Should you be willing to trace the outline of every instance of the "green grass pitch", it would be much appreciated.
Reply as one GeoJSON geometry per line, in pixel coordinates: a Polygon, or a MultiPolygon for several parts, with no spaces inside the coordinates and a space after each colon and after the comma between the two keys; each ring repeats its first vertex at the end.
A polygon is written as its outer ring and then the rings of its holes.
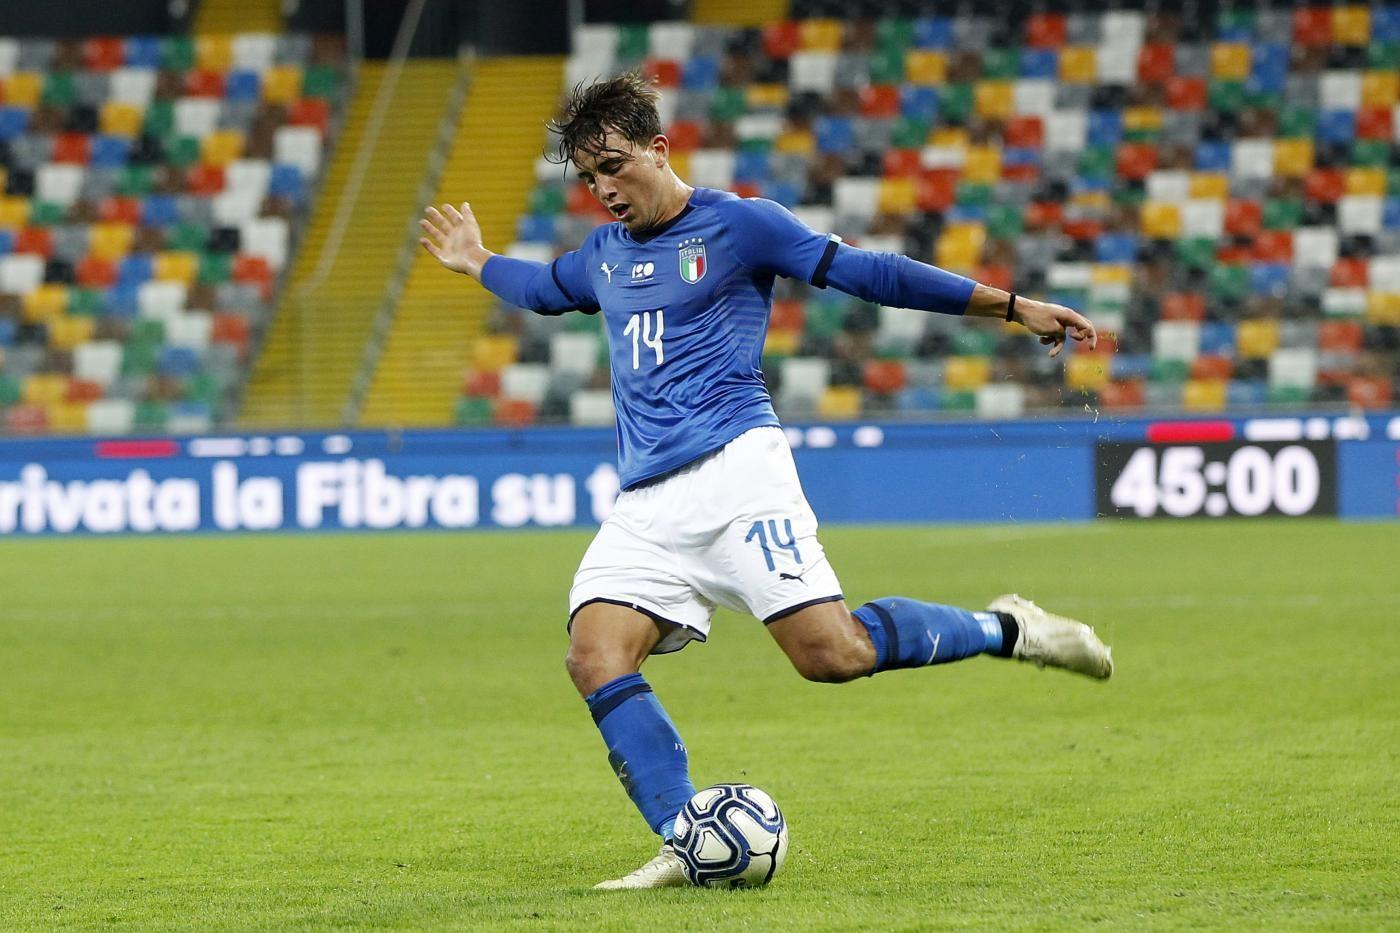
{"type": "Polygon", "coordinates": [[[338,927],[723,928],[1382,928],[1400,924],[1400,533],[1394,525],[1294,521],[824,530],[823,538],[852,602],[897,593],[976,607],[1012,588],[1093,624],[1114,645],[1119,675],[1107,685],[988,658],[830,687],[798,679],[757,622],[722,613],[709,644],[652,661],[644,670],[686,737],[697,784],[743,779],[769,790],[786,810],[793,840],[786,867],[768,890],[595,893],[589,887],[653,855],[655,844],[613,777],[594,726],[564,675],[564,598],[587,533],[7,541],[0,553],[0,928],[88,927],[273,929],[338,927]]]}

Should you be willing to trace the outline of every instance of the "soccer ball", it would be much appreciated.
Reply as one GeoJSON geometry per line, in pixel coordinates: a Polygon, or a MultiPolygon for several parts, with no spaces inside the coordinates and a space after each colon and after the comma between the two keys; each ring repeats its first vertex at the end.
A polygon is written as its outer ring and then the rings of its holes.
{"type": "Polygon", "coordinates": [[[755,887],[768,884],[781,866],[787,852],[788,836],[785,819],[774,800],[762,790],[747,784],[719,784],[699,790],[685,805],[674,823],[673,845],[689,881],[694,885],[717,887],[755,887]]]}

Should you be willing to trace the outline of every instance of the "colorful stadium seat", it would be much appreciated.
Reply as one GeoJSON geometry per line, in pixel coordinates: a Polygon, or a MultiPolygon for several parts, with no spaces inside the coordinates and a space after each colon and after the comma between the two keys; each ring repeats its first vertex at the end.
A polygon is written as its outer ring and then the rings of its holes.
{"type": "Polygon", "coordinates": [[[70,63],[59,66],[53,44],[40,40],[0,40],[0,179],[0,343],[8,347],[0,370],[0,406],[7,431],[205,430],[224,416],[254,332],[286,257],[289,224],[306,206],[305,182],[320,170],[321,141],[340,85],[340,66],[331,59],[309,69],[311,44],[251,34],[228,37],[96,37],[74,46],[70,63]],[[247,158],[254,119],[297,133],[283,144],[287,159],[247,158]],[[269,86],[288,110],[265,108],[269,86]],[[279,127],[294,112],[299,125],[279,127]]]}

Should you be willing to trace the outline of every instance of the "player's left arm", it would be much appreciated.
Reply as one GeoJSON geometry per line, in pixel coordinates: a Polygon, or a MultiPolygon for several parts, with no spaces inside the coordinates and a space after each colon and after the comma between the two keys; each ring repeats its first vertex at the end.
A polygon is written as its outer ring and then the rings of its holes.
{"type": "Polygon", "coordinates": [[[862,299],[889,306],[981,317],[1001,317],[1024,325],[1057,355],[1068,338],[1096,345],[1097,334],[1090,320],[1067,307],[1018,296],[1012,309],[1011,294],[902,255],[863,250],[811,230],[782,206],[760,198],[730,202],[734,217],[731,226],[742,263],[750,267],[805,281],[819,287],[831,286],[862,299]]]}
{"type": "Polygon", "coordinates": [[[1050,357],[1058,356],[1067,339],[1085,342],[1091,350],[1097,346],[1097,332],[1091,321],[1074,310],[1064,306],[1017,295],[1012,305],[1012,293],[979,283],[975,285],[964,312],[967,316],[999,318],[1020,324],[1039,337],[1042,344],[1051,347],[1050,357]]]}
{"type": "Polygon", "coordinates": [[[833,241],[831,258],[824,283],[860,298],[886,305],[977,317],[999,318],[1021,324],[1040,338],[1041,343],[1051,347],[1050,356],[1058,356],[1067,339],[1087,342],[1091,349],[1097,345],[1097,331],[1087,318],[1067,307],[1017,295],[1004,291],[901,255],[868,251],[833,241]]]}

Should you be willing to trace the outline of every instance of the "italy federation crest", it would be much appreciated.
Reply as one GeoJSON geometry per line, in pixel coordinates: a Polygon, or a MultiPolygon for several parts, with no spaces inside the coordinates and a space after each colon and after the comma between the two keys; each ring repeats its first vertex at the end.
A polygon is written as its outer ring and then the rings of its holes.
{"type": "Polygon", "coordinates": [[[679,262],[681,278],[688,284],[696,284],[704,277],[707,267],[707,262],[705,246],[699,238],[682,241],[679,245],[679,262]]]}

